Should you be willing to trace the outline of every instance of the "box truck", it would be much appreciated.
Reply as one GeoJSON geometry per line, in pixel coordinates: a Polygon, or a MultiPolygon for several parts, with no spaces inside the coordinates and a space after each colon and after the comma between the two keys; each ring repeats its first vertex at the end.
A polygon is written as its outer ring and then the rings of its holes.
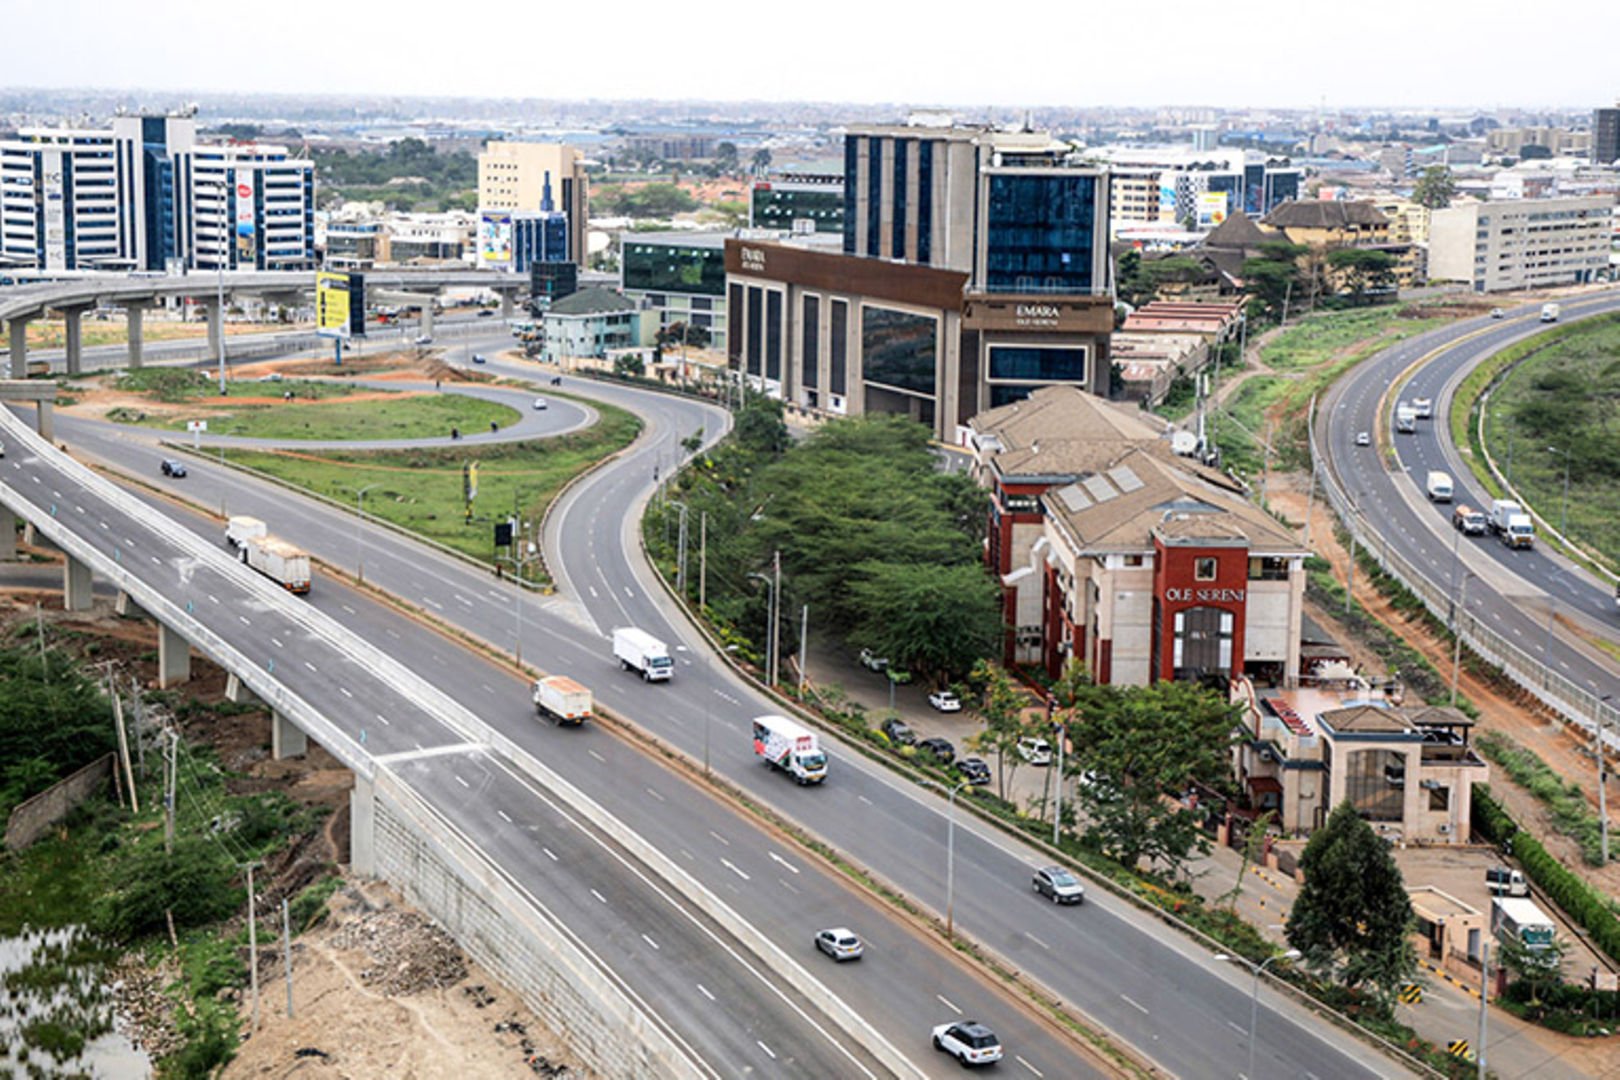
{"type": "Polygon", "coordinates": [[[1538,950],[1548,947],[1554,940],[1556,928],[1551,919],[1530,899],[1510,896],[1497,896],[1492,899],[1491,918],[1491,932],[1500,941],[1515,939],[1527,949],[1538,950]]]}
{"type": "Polygon", "coordinates": [[[1540,316],[1540,321],[1544,323],[1557,322],[1560,315],[1560,307],[1558,303],[1549,302],[1542,305],[1540,316]]]}
{"type": "Polygon", "coordinates": [[[592,697],[588,688],[567,676],[547,676],[539,679],[533,684],[532,697],[538,714],[554,723],[579,726],[591,717],[592,697]]]}
{"type": "Polygon", "coordinates": [[[1428,472],[1426,479],[1426,491],[1429,499],[1433,502],[1450,502],[1453,496],[1453,483],[1450,475],[1442,471],[1435,470],[1428,472]]]}
{"type": "Polygon", "coordinates": [[[293,593],[308,594],[311,584],[310,560],[307,553],[293,544],[269,535],[265,523],[260,519],[244,516],[229,518],[226,533],[227,544],[237,553],[239,560],[293,593]]]}
{"type": "Polygon", "coordinates": [[[824,781],[827,771],[827,756],[820,748],[816,734],[790,718],[778,715],[756,717],[753,723],[753,742],[755,754],[768,765],[792,775],[800,786],[824,781]]]}
{"type": "Polygon", "coordinates": [[[646,632],[634,627],[623,627],[613,629],[612,635],[614,656],[619,660],[622,669],[637,671],[646,682],[669,680],[673,673],[673,663],[666,645],[646,632]]]}
{"type": "Polygon", "coordinates": [[[1416,433],[1417,411],[1410,405],[1402,401],[1397,406],[1395,413],[1395,430],[1399,433],[1416,433]]]}
{"type": "Polygon", "coordinates": [[[1535,532],[1532,520],[1517,501],[1509,499],[1493,500],[1488,521],[1491,531],[1500,537],[1503,543],[1512,548],[1533,548],[1535,532]]]}

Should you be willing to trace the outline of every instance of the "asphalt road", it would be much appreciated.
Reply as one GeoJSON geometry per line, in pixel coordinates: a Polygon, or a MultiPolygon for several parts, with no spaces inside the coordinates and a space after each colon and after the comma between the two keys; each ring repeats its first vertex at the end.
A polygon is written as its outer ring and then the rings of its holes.
{"type": "MultiPolygon", "coordinates": [[[[1535,658],[1598,694],[1620,694],[1620,677],[1611,661],[1569,643],[1556,620],[1574,617],[1610,639],[1619,637],[1613,586],[1596,579],[1541,542],[1530,550],[1508,548],[1493,536],[1464,537],[1450,526],[1450,512],[1457,501],[1488,511],[1491,502],[1453,445],[1445,418],[1458,383],[1474,361],[1545,329],[1537,320],[1538,306],[1512,309],[1504,320],[1468,319],[1403,342],[1363,363],[1326,395],[1318,413],[1331,464],[1347,492],[1370,519],[1379,521],[1382,540],[1419,567],[1438,587],[1462,596],[1468,610],[1535,658]],[[1373,432],[1379,399],[1401,371],[1434,350],[1440,350],[1417,371],[1401,394],[1402,401],[1424,396],[1435,400],[1434,420],[1419,420],[1417,434],[1390,433],[1397,463],[1388,466],[1376,446],[1359,448],[1352,443],[1357,432],[1373,432]],[[1450,473],[1457,491],[1453,505],[1430,503],[1423,489],[1430,469],[1450,473]]],[[[1563,320],[1620,309],[1620,294],[1610,293],[1563,304],[1563,320]]],[[[1557,504],[1542,496],[1541,512],[1557,504]]]]}

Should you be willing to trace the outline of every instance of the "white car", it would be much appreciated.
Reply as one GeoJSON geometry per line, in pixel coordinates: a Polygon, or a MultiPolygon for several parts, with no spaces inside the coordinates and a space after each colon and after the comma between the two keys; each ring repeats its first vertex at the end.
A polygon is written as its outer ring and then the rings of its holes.
{"type": "Polygon", "coordinates": [[[953,693],[947,690],[939,690],[929,694],[927,699],[929,704],[937,711],[949,713],[962,711],[962,704],[959,698],[953,693]]]}
{"type": "Polygon", "coordinates": [[[1493,319],[1499,319],[1504,318],[1505,312],[1500,307],[1491,309],[1490,316],[1493,319]]]}
{"type": "Polygon", "coordinates": [[[1003,1051],[999,1040],[989,1028],[973,1019],[935,1026],[931,1035],[934,1047],[955,1057],[963,1067],[992,1064],[1002,1059],[1003,1051]]]}
{"type": "Polygon", "coordinates": [[[1370,446],[1371,441],[1369,432],[1362,431],[1358,433],[1355,440],[1356,446],[1370,446]]]}
{"type": "Polygon", "coordinates": [[[863,953],[863,946],[857,935],[847,928],[839,927],[818,931],[815,940],[817,948],[837,961],[859,959],[863,953]]]}
{"type": "Polygon", "coordinates": [[[889,665],[888,659],[879,656],[870,649],[862,648],[859,654],[859,662],[867,669],[878,672],[886,670],[889,665]]]}
{"type": "Polygon", "coordinates": [[[548,401],[542,397],[537,397],[534,401],[532,407],[535,410],[543,411],[548,408],[548,401]]]}
{"type": "Polygon", "coordinates": [[[1016,749],[1019,755],[1027,762],[1033,765],[1043,766],[1050,765],[1052,757],[1051,745],[1044,739],[1038,737],[1028,736],[1019,739],[1016,749]]]}
{"type": "Polygon", "coordinates": [[[418,346],[423,346],[432,344],[432,336],[424,334],[417,336],[414,340],[414,344],[418,346]]]}

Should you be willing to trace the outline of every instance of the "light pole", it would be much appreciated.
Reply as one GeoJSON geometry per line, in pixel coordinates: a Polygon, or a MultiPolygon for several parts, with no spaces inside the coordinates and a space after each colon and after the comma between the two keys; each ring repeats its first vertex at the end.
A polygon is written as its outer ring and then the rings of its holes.
{"type": "Polygon", "coordinates": [[[763,580],[770,590],[768,609],[768,624],[766,632],[766,668],[767,684],[774,687],[775,683],[774,676],[776,669],[775,646],[775,626],[777,615],[777,604],[776,583],[770,575],[758,572],[749,572],[748,577],[763,580]]]}
{"type": "Polygon", "coordinates": [[[1564,461],[1564,469],[1559,534],[1567,543],[1567,509],[1569,492],[1570,472],[1570,453],[1553,446],[1547,446],[1548,452],[1562,456],[1564,461]]]}
{"type": "Polygon", "coordinates": [[[364,550],[363,533],[365,521],[363,500],[366,491],[379,485],[380,481],[364,486],[357,491],[358,517],[356,532],[357,566],[357,579],[360,583],[364,584],[364,573],[363,560],[364,550]]]}
{"type": "Polygon", "coordinates": [[[956,796],[961,790],[969,785],[970,781],[963,781],[948,789],[945,785],[936,781],[924,779],[923,784],[948,792],[947,893],[946,915],[947,927],[947,940],[954,940],[954,807],[956,796]]]}
{"type": "Polygon", "coordinates": [[[1258,994],[1260,977],[1270,964],[1278,960],[1298,960],[1303,954],[1297,949],[1290,949],[1285,952],[1271,956],[1260,963],[1256,964],[1241,956],[1221,952],[1214,957],[1218,961],[1236,961],[1249,969],[1253,977],[1253,989],[1251,1003],[1251,1020],[1248,1039],[1249,1046],[1247,1080],[1255,1080],[1255,1041],[1258,1012],[1258,994]]]}
{"type": "Polygon", "coordinates": [[[523,577],[523,568],[534,560],[540,557],[539,549],[533,540],[520,544],[522,532],[526,529],[526,523],[518,522],[517,534],[514,538],[513,550],[518,553],[504,558],[513,565],[516,591],[514,595],[515,623],[516,624],[514,653],[516,665],[521,669],[522,665],[522,637],[524,592],[523,577]]]}
{"type": "Polygon", "coordinates": [[[221,396],[227,396],[226,377],[225,318],[223,272],[228,253],[228,231],[230,186],[222,176],[219,180],[200,185],[215,188],[220,198],[216,237],[217,303],[218,337],[217,343],[219,391],[221,396]]]}
{"type": "Polygon", "coordinates": [[[1606,866],[1609,860],[1609,833],[1606,803],[1605,749],[1604,740],[1606,714],[1613,696],[1612,694],[1606,694],[1601,697],[1596,719],[1598,792],[1600,815],[1601,862],[1606,866]]]}
{"type": "Polygon", "coordinates": [[[1458,582],[1457,594],[1454,598],[1453,605],[1452,631],[1454,638],[1454,645],[1449,706],[1456,707],[1460,670],[1460,654],[1462,645],[1461,618],[1465,615],[1466,587],[1468,580],[1477,576],[1469,570],[1458,582]]]}

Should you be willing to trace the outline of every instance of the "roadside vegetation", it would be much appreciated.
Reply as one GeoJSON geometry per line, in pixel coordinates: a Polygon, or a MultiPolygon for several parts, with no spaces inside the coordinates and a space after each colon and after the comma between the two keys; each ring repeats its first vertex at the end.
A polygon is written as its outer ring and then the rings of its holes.
{"type": "MultiPolygon", "coordinates": [[[[288,440],[331,441],[444,438],[454,430],[469,434],[511,425],[521,420],[521,413],[505,404],[460,394],[389,394],[385,396],[366,395],[357,399],[334,396],[320,403],[307,403],[296,400],[247,403],[224,401],[218,406],[199,411],[144,416],[136,422],[173,431],[185,431],[189,420],[206,420],[209,434],[288,440]]],[[[125,413],[108,418],[129,423],[125,413]]]]}

